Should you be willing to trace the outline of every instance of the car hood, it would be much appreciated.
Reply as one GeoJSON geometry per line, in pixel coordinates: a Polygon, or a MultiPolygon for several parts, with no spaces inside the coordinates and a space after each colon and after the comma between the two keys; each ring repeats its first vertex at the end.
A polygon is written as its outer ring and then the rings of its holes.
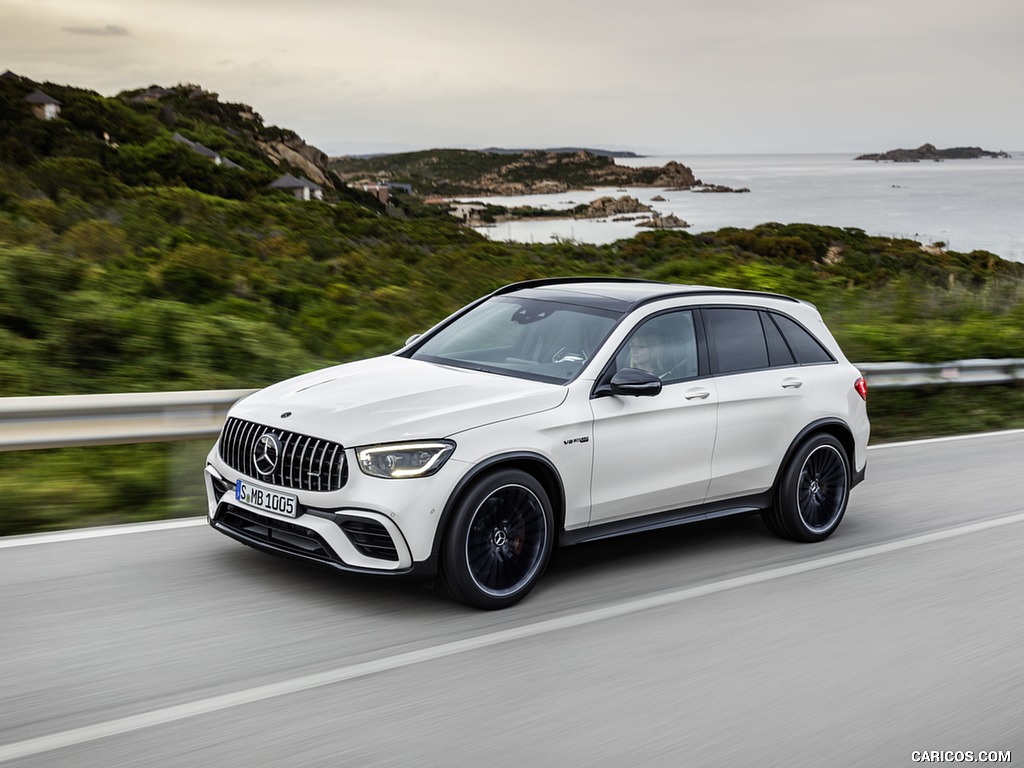
{"type": "Polygon", "coordinates": [[[446,366],[395,356],[386,356],[345,364],[286,380],[248,396],[234,406],[229,415],[303,434],[330,439],[351,446],[406,440],[444,438],[475,427],[554,408],[564,401],[567,393],[565,386],[446,366]]]}

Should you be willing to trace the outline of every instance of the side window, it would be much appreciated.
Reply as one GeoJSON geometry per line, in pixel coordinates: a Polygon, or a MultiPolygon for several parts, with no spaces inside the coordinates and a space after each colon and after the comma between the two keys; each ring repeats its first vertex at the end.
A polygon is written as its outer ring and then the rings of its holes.
{"type": "Polygon", "coordinates": [[[800,325],[791,319],[783,315],[772,313],[772,317],[784,336],[798,363],[802,365],[834,362],[834,358],[821,344],[816,338],[800,325]]]}
{"type": "Polygon", "coordinates": [[[699,371],[696,336],[692,311],[679,311],[653,317],[645,321],[634,331],[616,357],[616,368],[620,370],[627,367],[635,368],[656,374],[666,383],[698,376],[699,371]]]}
{"type": "Polygon", "coordinates": [[[761,317],[763,329],[766,338],[770,363],[771,367],[792,366],[796,364],[794,356],[787,345],[780,331],[767,313],[761,312],[761,317]]]}
{"type": "Polygon", "coordinates": [[[761,369],[769,367],[769,358],[765,335],[761,325],[760,314],[756,309],[711,308],[705,311],[710,327],[710,332],[717,357],[717,368],[719,373],[726,373],[761,369]]]}

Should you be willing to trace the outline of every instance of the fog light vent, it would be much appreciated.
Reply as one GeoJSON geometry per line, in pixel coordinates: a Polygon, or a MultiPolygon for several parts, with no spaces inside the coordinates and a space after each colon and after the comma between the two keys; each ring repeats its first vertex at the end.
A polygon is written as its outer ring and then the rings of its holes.
{"type": "Polygon", "coordinates": [[[368,557],[391,561],[399,561],[398,552],[390,535],[382,524],[375,520],[346,520],[341,522],[340,526],[355,548],[362,554],[368,557]]]}

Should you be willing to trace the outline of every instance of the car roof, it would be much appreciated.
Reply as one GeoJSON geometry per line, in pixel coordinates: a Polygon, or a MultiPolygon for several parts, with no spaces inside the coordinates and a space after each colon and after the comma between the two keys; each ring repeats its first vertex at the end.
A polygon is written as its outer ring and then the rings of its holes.
{"type": "Polygon", "coordinates": [[[491,295],[504,295],[513,294],[517,296],[563,302],[626,312],[642,304],[668,297],[697,295],[720,296],[754,296],[798,303],[805,303],[791,297],[779,294],[716,287],[619,278],[588,277],[584,278],[559,278],[527,281],[508,285],[496,291],[491,295]]]}

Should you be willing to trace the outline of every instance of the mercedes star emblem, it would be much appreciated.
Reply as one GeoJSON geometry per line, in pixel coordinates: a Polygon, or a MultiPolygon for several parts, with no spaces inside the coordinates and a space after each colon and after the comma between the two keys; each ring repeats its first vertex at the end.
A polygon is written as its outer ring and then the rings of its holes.
{"type": "Polygon", "coordinates": [[[281,445],[277,435],[268,432],[262,435],[255,443],[252,455],[256,471],[262,475],[270,475],[277,467],[280,455],[281,445]]]}

